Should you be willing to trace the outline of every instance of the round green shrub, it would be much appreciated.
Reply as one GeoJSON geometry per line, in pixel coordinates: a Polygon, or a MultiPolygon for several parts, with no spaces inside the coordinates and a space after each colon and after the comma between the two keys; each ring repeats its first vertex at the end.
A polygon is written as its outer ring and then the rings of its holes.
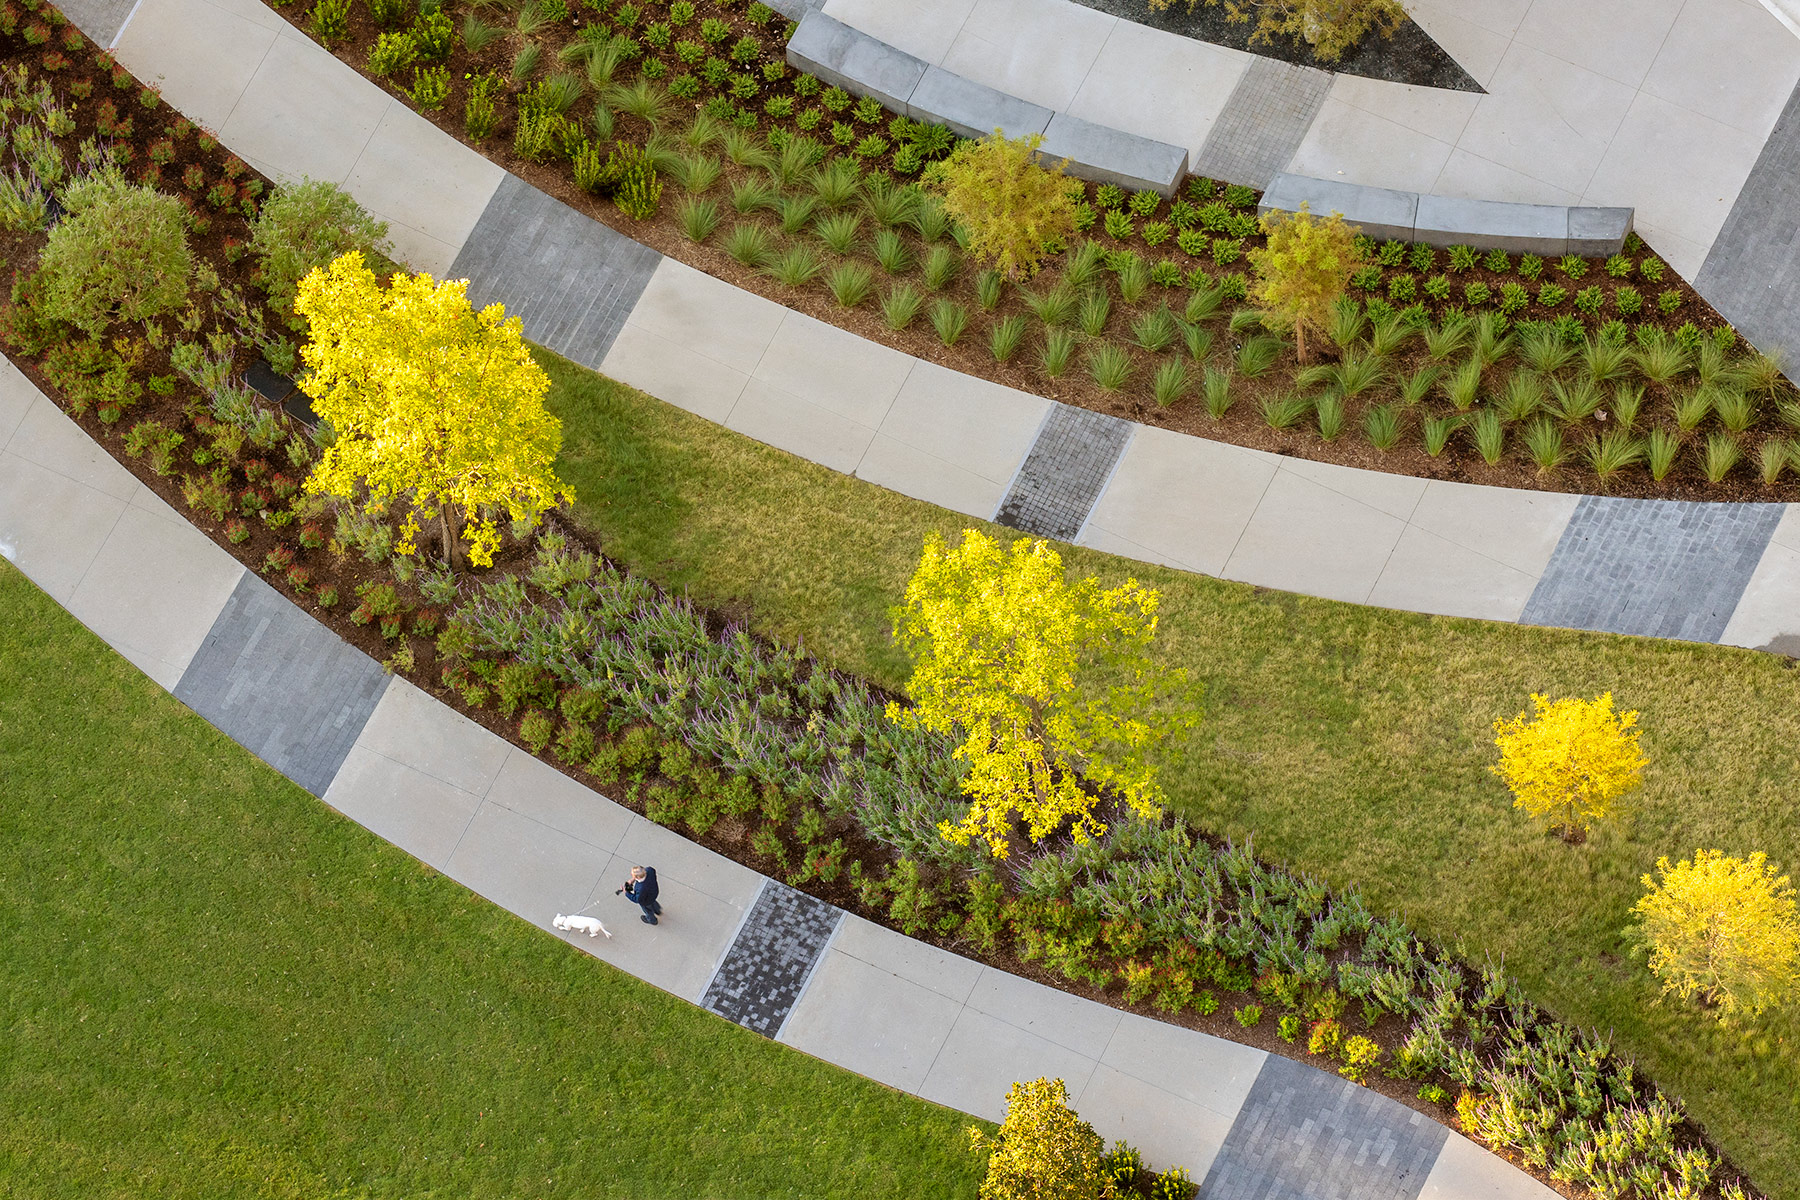
{"type": "MultiPolygon", "coordinates": [[[[251,232],[250,248],[261,264],[260,285],[276,310],[291,315],[298,282],[315,268],[323,267],[349,251],[359,251],[374,264],[386,260],[388,224],[366,212],[354,198],[332,182],[304,179],[297,184],[279,187],[265,202],[251,232]]],[[[298,316],[288,322],[296,329],[304,327],[298,316]]]]}
{"type": "Polygon", "coordinates": [[[71,183],[60,195],[69,215],[52,230],[39,261],[42,314],[75,325],[90,337],[99,337],[114,318],[142,322],[179,307],[188,299],[193,261],[186,234],[187,216],[178,199],[130,183],[111,170],[71,183]]]}

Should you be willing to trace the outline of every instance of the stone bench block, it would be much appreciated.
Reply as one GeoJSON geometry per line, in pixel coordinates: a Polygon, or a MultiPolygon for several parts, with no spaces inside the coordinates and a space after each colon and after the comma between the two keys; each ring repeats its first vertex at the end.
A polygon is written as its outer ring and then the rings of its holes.
{"type": "Polygon", "coordinates": [[[1323,217],[1335,212],[1376,240],[1413,241],[1419,198],[1417,194],[1294,175],[1284,173],[1277,176],[1264,194],[1258,208],[1259,216],[1271,211],[1298,212],[1304,203],[1311,214],[1323,217]]]}
{"type": "Polygon", "coordinates": [[[1009,95],[931,65],[909,98],[905,111],[913,120],[944,125],[960,136],[973,138],[988,137],[999,127],[1009,139],[1043,133],[1054,115],[1052,110],[1009,95]]]}
{"type": "Polygon", "coordinates": [[[1510,252],[1560,256],[1567,252],[1569,220],[1566,207],[1463,199],[1421,194],[1418,204],[1414,240],[1431,246],[1469,245],[1485,249],[1499,248],[1510,252]]]}
{"type": "Polygon", "coordinates": [[[1171,197],[1187,171],[1187,149],[1088,122],[1059,112],[1048,122],[1039,156],[1052,162],[1068,159],[1067,174],[1100,183],[1111,183],[1134,190],[1151,190],[1171,197]]]}
{"type": "Polygon", "coordinates": [[[1567,253],[1588,257],[1609,257],[1622,252],[1625,239],[1633,230],[1634,209],[1627,207],[1574,207],[1569,209],[1569,220],[1567,253]]]}
{"type": "Polygon", "coordinates": [[[927,64],[818,11],[807,12],[787,46],[787,61],[793,66],[856,95],[873,96],[894,112],[905,112],[910,97],[926,73],[927,64]]]}

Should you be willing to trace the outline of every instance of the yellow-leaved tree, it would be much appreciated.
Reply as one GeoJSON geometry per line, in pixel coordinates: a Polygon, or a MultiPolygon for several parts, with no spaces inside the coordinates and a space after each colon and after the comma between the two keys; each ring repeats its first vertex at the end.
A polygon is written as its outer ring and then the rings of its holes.
{"type": "Polygon", "coordinates": [[[1796,914],[1795,893],[1787,876],[1778,874],[1760,851],[1741,859],[1702,849],[1673,867],[1665,856],[1656,863],[1660,881],[1647,874],[1641,878],[1647,892],[1632,910],[1638,920],[1626,932],[1640,951],[1648,954],[1650,969],[1662,980],[1664,991],[1686,999],[1697,993],[1715,1006],[1721,1019],[1739,1015],[1753,1016],[1789,997],[1800,980],[1800,920],[1796,914]]]}
{"type": "Polygon", "coordinates": [[[1150,755],[1171,733],[1199,723],[1198,695],[1183,671],[1163,671],[1150,658],[1159,595],[1131,580],[1106,590],[1092,577],[1070,584],[1057,552],[1042,540],[1021,538],[1007,548],[979,530],[967,530],[956,547],[932,534],[894,618],[894,637],[915,663],[906,690],[916,707],[888,706],[888,717],[960,738],[955,754],[969,764],[963,787],[972,804],[962,823],[940,825],[942,836],[962,846],[982,838],[996,857],[1006,857],[1016,818],[1024,818],[1030,839],[1041,840],[1069,820],[1077,842],[1106,831],[1093,811],[1099,799],[1084,781],[1110,790],[1146,819],[1159,817],[1161,794],[1150,755]]]}
{"type": "Polygon", "coordinates": [[[988,1154],[987,1174],[978,1192],[980,1200],[1111,1200],[1119,1193],[1103,1165],[1104,1139],[1070,1107],[1063,1080],[1041,1078],[1027,1082],[1016,1082],[1008,1089],[1006,1116],[996,1136],[989,1138],[973,1125],[969,1130],[972,1147],[988,1154]]]}
{"type": "Polygon", "coordinates": [[[1497,720],[1494,727],[1501,760],[1490,769],[1501,777],[1515,795],[1515,806],[1559,829],[1566,841],[1580,840],[1594,822],[1614,815],[1618,799],[1639,786],[1646,759],[1638,745],[1637,711],[1615,714],[1610,691],[1594,699],[1566,698],[1552,702],[1544,695],[1532,694],[1536,717],[1521,712],[1513,721],[1497,720]]]}
{"type": "Polygon", "coordinates": [[[1347,225],[1339,212],[1322,219],[1313,216],[1304,203],[1297,213],[1272,211],[1261,218],[1260,224],[1267,237],[1265,248],[1250,253],[1249,259],[1257,275],[1252,294],[1261,306],[1287,320],[1294,329],[1298,359],[1305,364],[1309,359],[1307,332],[1321,328],[1355,272],[1365,261],[1355,242],[1356,227],[1347,225]]]}
{"type": "Polygon", "coordinates": [[[354,251],[303,277],[297,288],[296,311],[309,322],[311,336],[300,352],[309,371],[299,384],[337,435],[305,482],[308,492],[332,495],[380,513],[405,505],[397,553],[416,554],[421,521],[439,521],[445,561],[454,565],[465,540],[470,563],[488,567],[501,541],[496,515],[534,524],[545,510],[574,498],[553,470],[561,444],[561,424],[543,405],[549,381],[524,344],[520,322],[496,303],[476,313],[466,298],[467,281],[434,281],[429,275],[396,273],[385,290],[354,251]]]}
{"type": "Polygon", "coordinates": [[[1076,196],[1059,163],[1049,167],[1039,164],[1037,150],[1043,136],[1035,134],[1010,140],[998,129],[988,138],[961,141],[948,158],[929,165],[923,178],[927,186],[942,194],[945,210],[960,223],[969,236],[967,250],[977,259],[990,262],[1009,279],[1025,278],[1035,273],[1049,246],[1059,245],[1074,233],[1076,225],[1076,196]]]}

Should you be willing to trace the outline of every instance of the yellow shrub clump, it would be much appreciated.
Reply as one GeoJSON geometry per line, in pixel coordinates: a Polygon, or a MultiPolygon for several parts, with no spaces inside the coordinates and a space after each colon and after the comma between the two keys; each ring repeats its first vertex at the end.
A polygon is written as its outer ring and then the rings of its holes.
{"type": "Polygon", "coordinates": [[[1515,806],[1559,829],[1567,840],[1578,840],[1595,822],[1614,815],[1619,798],[1639,786],[1646,759],[1638,746],[1637,711],[1615,714],[1610,691],[1594,699],[1568,698],[1551,702],[1542,694],[1532,694],[1536,717],[1521,713],[1511,721],[1495,721],[1495,742],[1501,753],[1500,762],[1491,768],[1514,793],[1515,806]]]}
{"type": "Polygon", "coordinates": [[[1063,1080],[1043,1078],[1011,1085],[1007,1097],[1007,1115],[998,1133],[991,1140],[975,1127],[968,1129],[974,1149],[988,1153],[988,1172],[978,1192],[980,1200],[1111,1200],[1118,1195],[1114,1183],[1101,1167],[1104,1143],[1099,1134],[1070,1108],[1063,1080]]]}
{"type": "Polygon", "coordinates": [[[1632,909],[1639,921],[1626,931],[1641,951],[1648,951],[1650,969],[1663,981],[1664,991],[1686,999],[1698,993],[1725,1018],[1754,1015],[1786,998],[1800,978],[1800,920],[1796,916],[1795,893],[1787,876],[1778,874],[1759,851],[1745,860],[1702,849],[1690,860],[1671,865],[1665,856],[1656,863],[1660,881],[1647,874],[1641,879],[1648,892],[1632,909]]]}

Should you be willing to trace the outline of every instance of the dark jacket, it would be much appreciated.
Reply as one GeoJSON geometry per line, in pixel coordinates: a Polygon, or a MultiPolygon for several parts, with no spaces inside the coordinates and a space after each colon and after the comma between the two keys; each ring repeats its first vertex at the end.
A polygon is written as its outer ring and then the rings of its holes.
{"type": "Polygon", "coordinates": [[[628,882],[625,887],[626,895],[641,905],[653,904],[657,899],[659,892],[656,870],[650,867],[645,867],[645,880],[628,882]]]}

